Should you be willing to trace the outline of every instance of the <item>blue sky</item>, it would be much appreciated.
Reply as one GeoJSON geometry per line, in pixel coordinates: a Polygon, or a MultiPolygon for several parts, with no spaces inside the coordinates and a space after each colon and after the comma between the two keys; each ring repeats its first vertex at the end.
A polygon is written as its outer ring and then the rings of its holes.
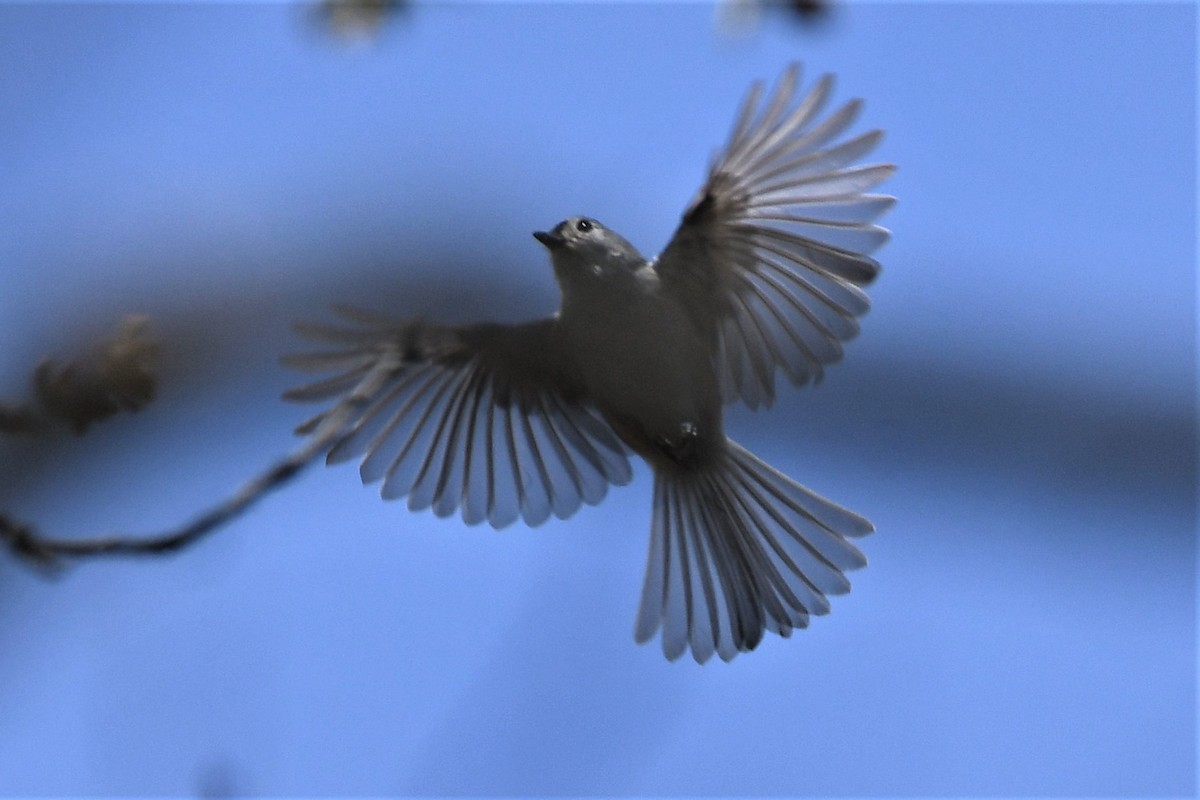
{"type": "Polygon", "coordinates": [[[360,486],[353,468],[315,469],[204,544],[162,562],[92,562],[51,581],[0,561],[0,794],[541,794],[912,795],[1193,794],[1196,788],[1195,445],[1196,10],[1189,4],[959,4],[850,4],[814,30],[771,16],[748,38],[723,39],[708,5],[416,5],[368,44],[339,45],[293,5],[0,5],[0,396],[19,397],[38,358],[79,348],[127,312],[148,312],[162,336],[164,363],[161,400],[78,439],[3,442],[2,509],[59,535],[152,531],[183,521],[294,446],[289,429],[305,415],[277,398],[295,379],[275,359],[299,344],[287,326],[338,301],[435,318],[516,320],[552,311],[557,295],[544,253],[528,234],[579,212],[600,218],[649,254],[666,242],[751,80],[776,77],[791,60],[838,75],[837,98],[865,97],[862,127],[888,130],[878,156],[900,166],[885,189],[899,197],[864,333],[821,386],[787,394],[770,413],[730,412],[730,434],[802,482],[872,518],[879,532],[862,543],[872,563],[813,628],[725,664],[669,663],[631,638],[649,524],[649,473],[568,521],[498,532],[409,512],[360,486]]]}

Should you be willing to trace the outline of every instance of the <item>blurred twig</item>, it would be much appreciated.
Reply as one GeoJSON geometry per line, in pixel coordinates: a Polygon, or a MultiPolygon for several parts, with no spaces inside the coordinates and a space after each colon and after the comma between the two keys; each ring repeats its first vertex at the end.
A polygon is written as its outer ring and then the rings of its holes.
{"type": "Polygon", "coordinates": [[[15,555],[44,567],[60,567],[62,558],[80,558],[107,555],[155,555],[172,552],[191,544],[232,520],[275,489],[280,488],[327,450],[350,418],[359,412],[388,374],[381,369],[369,375],[336,406],[319,417],[307,443],[248,482],[229,497],[181,527],[158,534],[143,536],[113,535],[82,539],[51,538],[38,534],[33,527],[0,514],[0,537],[15,555]]]}
{"type": "Polygon", "coordinates": [[[173,552],[194,542],[233,519],[274,489],[281,487],[322,453],[328,442],[314,437],[307,445],[291,454],[240,488],[231,496],[178,529],[143,537],[119,535],[112,535],[86,539],[66,539],[43,537],[30,526],[0,514],[0,537],[16,555],[45,567],[58,567],[62,558],[78,558],[103,555],[153,555],[173,552]]]}

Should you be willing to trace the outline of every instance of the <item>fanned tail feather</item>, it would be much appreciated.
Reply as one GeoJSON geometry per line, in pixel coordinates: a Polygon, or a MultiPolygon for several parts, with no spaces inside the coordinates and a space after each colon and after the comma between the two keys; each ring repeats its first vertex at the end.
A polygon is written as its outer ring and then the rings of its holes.
{"type": "Polygon", "coordinates": [[[672,661],[690,649],[696,661],[703,664],[715,653],[728,662],[739,652],[755,649],[766,630],[787,638],[795,629],[807,627],[810,616],[829,613],[828,596],[850,591],[845,572],[865,566],[866,558],[848,539],[869,534],[874,528],[866,519],[817,495],[779,472],[730,440],[724,453],[711,464],[695,469],[659,470],[656,475],[650,549],[635,637],[639,643],[647,641],[661,629],[663,652],[672,661]]]}

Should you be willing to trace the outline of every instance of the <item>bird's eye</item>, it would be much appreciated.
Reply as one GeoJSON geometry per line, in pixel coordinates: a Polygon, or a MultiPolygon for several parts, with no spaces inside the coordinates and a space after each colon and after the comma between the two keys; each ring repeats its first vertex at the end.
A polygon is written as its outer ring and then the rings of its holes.
{"type": "Polygon", "coordinates": [[[576,229],[580,232],[585,233],[592,230],[594,226],[590,220],[584,219],[579,219],[576,224],[576,229]]]}

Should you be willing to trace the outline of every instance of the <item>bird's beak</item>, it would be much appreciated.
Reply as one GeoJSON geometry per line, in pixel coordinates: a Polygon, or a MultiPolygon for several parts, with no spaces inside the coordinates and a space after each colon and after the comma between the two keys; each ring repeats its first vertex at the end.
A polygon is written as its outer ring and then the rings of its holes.
{"type": "Polygon", "coordinates": [[[549,249],[553,250],[561,246],[565,243],[565,239],[556,233],[540,231],[535,231],[532,236],[549,249]]]}

